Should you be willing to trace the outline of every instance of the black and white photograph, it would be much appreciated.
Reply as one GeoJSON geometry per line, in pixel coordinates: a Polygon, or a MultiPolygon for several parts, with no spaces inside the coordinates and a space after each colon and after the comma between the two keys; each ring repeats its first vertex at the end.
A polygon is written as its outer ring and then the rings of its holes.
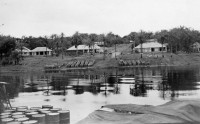
{"type": "Polygon", "coordinates": [[[0,0],[0,124],[200,124],[200,0],[0,0]]]}

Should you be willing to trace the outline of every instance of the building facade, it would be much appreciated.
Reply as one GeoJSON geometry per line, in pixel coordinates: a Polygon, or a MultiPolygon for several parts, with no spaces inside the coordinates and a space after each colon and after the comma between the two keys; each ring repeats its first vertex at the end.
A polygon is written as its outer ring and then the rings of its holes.
{"type": "Polygon", "coordinates": [[[48,56],[52,55],[52,50],[46,47],[36,47],[35,49],[31,50],[30,55],[33,56],[43,56],[47,55],[48,56]]]}
{"type": "Polygon", "coordinates": [[[159,44],[156,39],[151,40],[153,39],[150,40],[142,44],[140,44],[134,48],[132,49],[136,52],[142,52],[146,53],[157,52],[167,52],[167,44],[163,44],[163,46],[160,42],[159,44]]]}

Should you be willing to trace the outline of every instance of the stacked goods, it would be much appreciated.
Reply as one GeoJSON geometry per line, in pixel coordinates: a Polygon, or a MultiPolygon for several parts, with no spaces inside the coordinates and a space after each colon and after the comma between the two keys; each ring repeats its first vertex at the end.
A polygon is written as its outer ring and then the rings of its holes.
{"type": "Polygon", "coordinates": [[[53,106],[49,105],[44,105],[41,107],[31,107],[30,109],[26,106],[21,106],[14,109],[5,110],[4,112],[0,114],[0,124],[69,124],[70,122],[70,114],[69,110],[63,110],[60,108],[53,108],[53,106]]]}

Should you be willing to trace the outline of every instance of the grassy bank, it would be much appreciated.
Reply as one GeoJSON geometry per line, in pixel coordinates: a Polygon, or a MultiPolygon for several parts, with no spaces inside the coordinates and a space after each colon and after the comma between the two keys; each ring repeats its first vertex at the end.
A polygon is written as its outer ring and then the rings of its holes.
{"type": "MultiPolygon", "coordinates": [[[[87,59],[92,59],[96,61],[92,67],[93,68],[101,68],[114,67],[118,67],[119,65],[119,60],[137,60],[148,61],[150,65],[155,66],[172,66],[199,65],[200,63],[200,53],[195,53],[189,54],[183,53],[179,54],[163,53],[164,57],[163,58],[162,53],[143,54],[141,59],[141,54],[137,53],[132,53],[131,49],[130,48],[130,44],[125,44],[121,45],[117,45],[117,51],[123,53],[115,58],[110,57],[113,55],[107,53],[105,59],[103,54],[87,55],[89,54],[81,55],[76,57],[70,56],[57,56],[59,57],[51,56],[47,57],[43,56],[37,57],[26,57],[22,60],[20,65],[14,65],[0,66],[0,71],[3,72],[13,72],[17,71],[17,72],[38,71],[43,71],[45,65],[57,64],[60,65],[66,64],[69,61],[74,59],[78,60],[87,59]]],[[[114,48],[112,47],[108,49],[108,53],[110,53],[114,52],[114,48]]]]}

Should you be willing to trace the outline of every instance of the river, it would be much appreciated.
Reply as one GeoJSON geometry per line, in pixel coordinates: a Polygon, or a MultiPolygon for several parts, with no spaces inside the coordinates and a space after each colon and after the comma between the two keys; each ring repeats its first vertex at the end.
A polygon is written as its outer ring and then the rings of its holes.
{"type": "Polygon", "coordinates": [[[70,110],[70,120],[71,124],[73,124],[84,118],[93,111],[98,109],[102,106],[108,104],[127,104],[154,105],[158,105],[163,104],[169,101],[177,99],[196,99],[200,98],[200,67],[195,67],[189,66],[187,67],[159,67],[131,68],[125,68],[103,69],[94,70],[90,69],[80,70],[56,71],[52,71],[42,72],[44,71],[34,72],[20,73],[16,72],[8,73],[0,73],[0,81],[4,81],[9,83],[6,87],[7,92],[12,106],[16,107],[17,106],[40,107],[43,105],[52,105],[56,108],[60,108],[70,110]]]}

